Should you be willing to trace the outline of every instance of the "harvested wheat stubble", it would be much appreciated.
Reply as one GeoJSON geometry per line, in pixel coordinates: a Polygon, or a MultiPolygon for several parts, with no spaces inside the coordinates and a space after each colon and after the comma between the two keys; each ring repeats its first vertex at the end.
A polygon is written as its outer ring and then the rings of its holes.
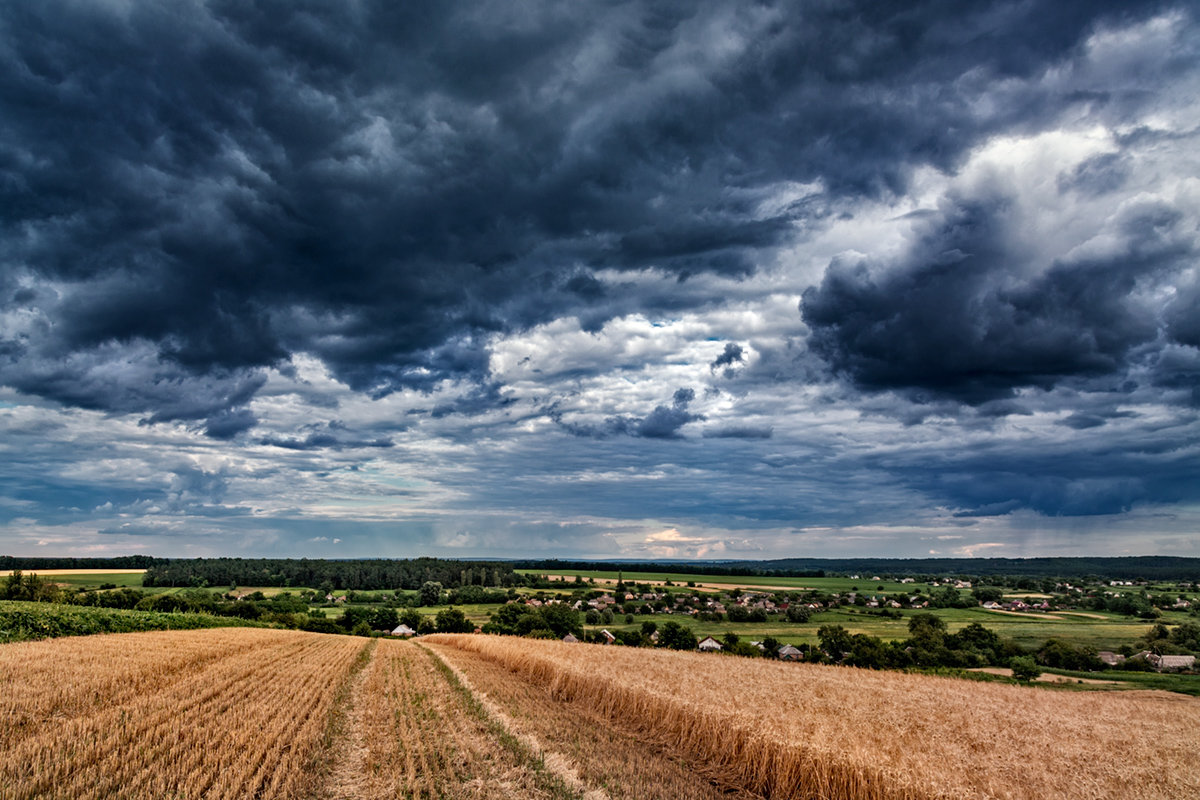
{"type": "Polygon", "coordinates": [[[686,763],[668,746],[633,735],[585,704],[560,702],[545,687],[517,678],[509,668],[476,653],[436,644],[426,644],[439,656],[463,672],[475,690],[513,721],[516,728],[533,736],[547,749],[561,753],[574,767],[585,785],[602,786],[612,800],[733,800],[751,796],[721,783],[720,773],[708,774],[703,764],[686,763]]]}
{"type": "Polygon", "coordinates": [[[297,797],[308,791],[309,768],[322,743],[334,699],[363,645],[362,640],[289,631],[220,629],[108,635],[8,645],[0,649],[0,674],[13,690],[4,707],[25,721],[22,729],[0,752],[0,799],[39,798],[190,798],[297,797]]]}
{"type": "Polygon", "coordinates": [[[365,699],[355,713],[362,734],[358,738],[365,750],[355,756],[362,772],[352,784],[332,787],[332,796],[360,798],[551,798],[556,796],[543,777],[495,739],[487,723],[467,708],[462,698],[435,667],[428,654],[407,641],[382,640],[366,670],[361,696],[365,699]]]}
{"type": "Polygon", "coordinates": [[[1199,700],[1162,693],[1065,693],[928,676],[741,659],[716,655],[596,646],[489,636],[437,635],[428,641],[480,654],[548,688],[560,698],[585,702],[613,721],[674,740],[694,757],[717,764],[736,784],[772,797],[831,797],[875,800],[959,797],[1035,800],[1046,798],[1126,798],[1133,786],[1143,795],[1176,798],[1200,796],[1199,700]]]}

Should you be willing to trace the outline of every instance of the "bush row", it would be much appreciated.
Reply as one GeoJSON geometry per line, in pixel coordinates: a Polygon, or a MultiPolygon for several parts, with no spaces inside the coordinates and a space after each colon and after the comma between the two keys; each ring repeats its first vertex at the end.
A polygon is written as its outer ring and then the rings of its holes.
{"type": "Polygon", "coordinates": [[[0,601],[0,643],[67,636],[172,629],[193,629],[217,627],[246,626],[263,627],[237,618],[222,617],[205,614],[131,611],[115,609],[80,607],[45,603],[14,601],[0,601]]]}

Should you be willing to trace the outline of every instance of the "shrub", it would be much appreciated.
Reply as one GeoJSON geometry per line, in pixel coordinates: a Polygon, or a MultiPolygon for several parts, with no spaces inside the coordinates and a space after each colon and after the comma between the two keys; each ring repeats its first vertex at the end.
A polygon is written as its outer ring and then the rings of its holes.
{"type": "Polygon", "coordinates": [[[1010,663],[1013,675],[1018,680],[1024,682],[1029,682],[1034,680],[1041,674],[1041,670],[1032,657],[1026,656],[1013,658],[1010,663]]]}

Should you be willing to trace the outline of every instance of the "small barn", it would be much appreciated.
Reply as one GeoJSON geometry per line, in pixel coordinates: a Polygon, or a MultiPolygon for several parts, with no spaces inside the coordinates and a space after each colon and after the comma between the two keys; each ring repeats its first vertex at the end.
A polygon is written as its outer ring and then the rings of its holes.
{"type": "Polygon", "coordinates": [[[572,634],[569,633],[561,639],[566,643],[578,643],[579,639],[572,634]]]}
{"type": "Polygon", "coordinates": [[[1163,655],[1150,659],[1158,671],[1166,671],[1189,670],[1194,668],[1196,659],[1195,655],[1163,655]]]}
{"type": "Polygon", "coordinates": [[[778,658],[783,661],[799,661],[803,660],[803,653],[797,648],[789,644],[779,648],[778,653],[778,658]]]}
{"type": "Polygon", "coordinates": [[[719,651],[723,649],[721,643],[719,642],[711,636],[707,636],[699,642],[697,646],[700,651],[719,651]]]}

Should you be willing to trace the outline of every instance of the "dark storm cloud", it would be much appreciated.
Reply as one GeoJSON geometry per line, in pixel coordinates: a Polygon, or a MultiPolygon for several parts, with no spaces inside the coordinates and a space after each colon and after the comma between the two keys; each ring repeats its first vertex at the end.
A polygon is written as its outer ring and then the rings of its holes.
{"type": "Polygon", "coordinates": [[[726,344],[724,349],[710,365],[710,369],[714,371],[721,367],[725,367],[723,374],[728,378],[733,377],[736,371],[732,365],[744,363],[744,349],[737,343],[730,342],[726,344]]]}
{"type": "Polygon", "coordinates": [[[279,437],[265,437],[260,440],[260,444],[294,450],[308,450],[362,448],[389,448],[394,446],[393,442],[386,439],[364,440],[346,440],[327,433],[312,432],[303,438],[279,437]]]}
{"type": "Polygon", "coordinates": [[[768,426],[730,426],[726,427],[705,430],[703,434],[704,438],[768,439],[773,436],[773,429],[768,426]]]}
{"type": "MultiPolygon", "coordinates": [[[[488,382],[487,336],[571,313],[590,326],[649,301],[594,279],[594,268],[658,268],[681,278],[706,272],[741,276],[803,226],[808,208],[761,212],[762,193],[780,181],[820,182],[835,197],[901,191],[913,165],[952,166],[984,136],[1050,118],[1072,103],[1137,103],[1136,93],[1078,96],[1025,81],[1071,55],[1108,10],[1094,2],[791,5],[633,3],[617,5],[261,2],[256,3],[6,4],[0,11],[0,258],[4,279],[0,311],[14,312],[0,335],[0,381],[27,393],[89,408],[146,414],[148,420],[201,420],[209,436],[231,438],[255,423],[244,407],[262,381],[258,371],[300,352],[315,354],[350,388],[380,396],[403,386],[429,390],[447,377],[488,382]],[[994,83],[1008,81],[1003,103],[978,104],[994,83]],[[726,58],[724,46],[740,37],[746,46],[726,58]]],[[[1055,352],[1014,380],[1000,374],[925,376],[918,382],[965,396],[991,396],[1018,380],[1044,382],[1064,373],[1104,371],[1146,333],[1121,317],[1121,329],[1085,353],[1051,329],[1044,334],[1055,352]]],[[[873,352],[827,321],[836,309],[865,321],[883,301],[862,280],[839,273],[814,296],[811,314],[829,359],[869,385],[897,383],[873,352]]],[[[1049,299],[1014,294],[1008,302],[1022,313],[1049,320],[1070,292],[1085,292],[1066,271],[1048,283],[1049,299]]],[[[641,435],[674,435],[681,410],[668,406],[642,421],[641,435]]],[[[1097,165],[1074,179],[1105,186],[1120,177],[1117,166],[1097,165]]]]}
{"type": "Polygon", "coordinates": [[[939,214],[924,221],[921,235],[901,260],[884,264],[844,258],[831,263],[820,285],[804,291],[801,311],[812,330],[810,347],[858,386],[872,390],[904,390],[916,397],[948,397],[977,406],[1004,399],[1023,387],[1050,388],[1066,380],[1120,376],[1136,356],[1136,349],[1157,339],[1162,331],[1157,310],[1146,296],[1149,290],[1166,285],[1195,257],[1194,233],[1182,212],[1162,200],[1142,199],[1126,204],[1116,222],[1107,253],[1056,259],[1049,265],[1029,264],[1009,212],[1012,199],[998,191],[973,197],[949,196],[939,214]]]}
{"type": "Polygon", "coordinates": [[[636,435],[649,438],[678,438],[680,429],[687,423],[702,419],[701,415],[690,413],[688,407],[695,397],[695,391],[689,388],[681,388],[675,392],[671,406],[659,405],[647,416],[632,426],[632,430],[636,435]]]}
{"type": "Polygon", "coordinates": [[[561,412],[553,406],[543,412],[565,430],[575,436],[600,439],[621,435],[654,439],[682,439],[680,431],[687,423],[703,420],[703,415],[693,413],[688,410],[695,397],[695,390],[688,388],[679,388],[674,394],[670,405],[657,405],[646,417],[616,416],[606,419],[602,425],[592,425],[565,421],[561,412]]]}

